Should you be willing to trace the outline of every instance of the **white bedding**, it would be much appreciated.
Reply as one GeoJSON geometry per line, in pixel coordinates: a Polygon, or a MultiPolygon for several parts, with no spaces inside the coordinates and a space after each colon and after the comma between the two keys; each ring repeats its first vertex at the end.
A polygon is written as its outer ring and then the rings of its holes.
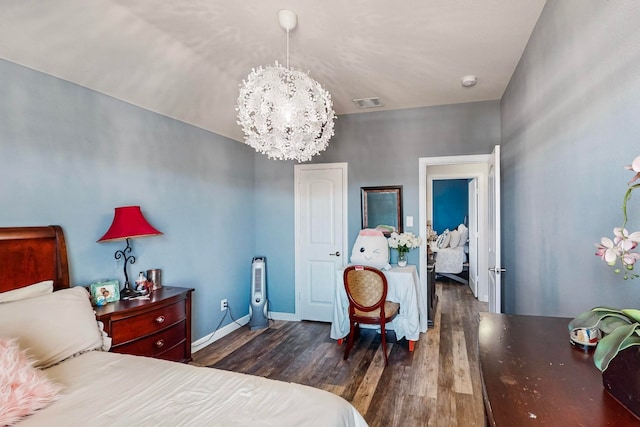
{"type": "Polygon", "coordinates": [[[445,248],[441,249],[435,248],[432,250],[436,253],[435,260],[435,273],[444,273],[457,274],[462,272],[464,264],[466,261],[466,254],[463,246],[458,246],[454,248],[445,248]]]}
{"type": "Polygon", "coordinates": [[[62,397],[46,408],[24,419],[16,425],[20,427],[127,426],[172,426],[278,426],[348,426],[361,427],[368,426],[359,413],[345,400],[328,392],[302,385],[271,380],[260,377],[148,358],[96,351],[92,351],[63,362],[44,371],[50,378],[63,386],[62,397]]]}

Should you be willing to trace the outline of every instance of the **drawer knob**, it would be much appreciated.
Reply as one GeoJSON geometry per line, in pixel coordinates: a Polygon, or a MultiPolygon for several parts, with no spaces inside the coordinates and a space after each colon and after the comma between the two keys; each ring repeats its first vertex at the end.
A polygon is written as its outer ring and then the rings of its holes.
{"type": "Polygon", "coordinates": [[[159,316],[155,319],[155,321],[156,323],[161,324],[165,321],[165,316],[161,316],[163,315],[159,316]]]}
{"type": "Polygon", "coordinates": [[[161,339],[155,342],[155,346],[158,348],[162,348],[163,347],[165,343],[163,339],[161,339]]]}

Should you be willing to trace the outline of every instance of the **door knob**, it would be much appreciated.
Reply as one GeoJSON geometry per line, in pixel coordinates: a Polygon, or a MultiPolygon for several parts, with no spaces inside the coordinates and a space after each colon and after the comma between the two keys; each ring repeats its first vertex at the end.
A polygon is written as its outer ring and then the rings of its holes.
{"type": "Polygon", "coordinates": [[[497,273],[495,274],[500,274],[502,272],[506,272],[506,269],[504,268],[491,267],[487,270],[497,273]]]}
{"type": "Polygon", "coordinates": [[[340,256],[340,252],[338,251],[334,252],[336,253],[331,253],[328,255],[333,256],[339,257],[340,256]]]}

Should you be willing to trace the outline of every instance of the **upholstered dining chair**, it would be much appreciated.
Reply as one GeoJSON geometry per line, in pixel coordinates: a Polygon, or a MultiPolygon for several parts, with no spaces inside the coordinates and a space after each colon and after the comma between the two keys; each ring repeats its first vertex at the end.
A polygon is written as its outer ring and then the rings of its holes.
{"type": "Polygon", "coordinates": [[[389,364],[386,346],[386,336],[385,325],[396,317],[399,311],[400,304],[386,300],[388,286],[386,278],[381,270],[368,266],[352,265],[344,269],[343,279],[345,288],[349,301],[349,316],[350,330],[344,355],[346,361],[353,345],[354,337],[359,331],[359,324],[375,324],[380,325],[381,339],[385,360],[385,366],[389,364]]]}

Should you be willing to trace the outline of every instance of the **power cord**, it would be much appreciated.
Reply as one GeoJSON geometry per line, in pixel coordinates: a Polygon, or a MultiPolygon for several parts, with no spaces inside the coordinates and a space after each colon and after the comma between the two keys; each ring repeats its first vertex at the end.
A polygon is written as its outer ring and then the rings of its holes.
{"type": "MultiPolygon", "coordinates": [[[[246,326],[241,324],[232,316],[231,309],[230,305],[227,304],[227,311],[228,311],[230,316],[234,323],[235,323],[241,327],[246,326]]],[[[224,320],[224,317],[223,318],[224,320]]],[[[218,326],[219,328],[219,325],[218,326]]]]}
{"type": "Polygon", "coordinates": [[[227,316],[227,312],[231,318],[234,322],[235,323],[241,327],[244,326],[237,321],[236,320],[232,315],[230,306],[227,303],[227,308],[224,313],[223,317],[220,320],[213,332],[212,332],[210,337],[203,343],[199,345],[208,345],[212,340],[215,335],[215,334],[219,329],[222,323],[227,316]]]}

